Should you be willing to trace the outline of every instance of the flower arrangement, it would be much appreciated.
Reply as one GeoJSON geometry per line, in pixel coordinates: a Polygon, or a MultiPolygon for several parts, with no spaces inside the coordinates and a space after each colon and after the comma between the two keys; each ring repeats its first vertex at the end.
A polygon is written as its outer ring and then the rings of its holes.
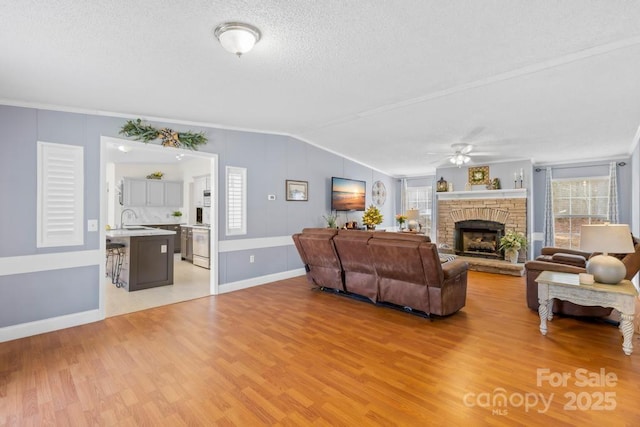
{"type": "Polygon", "coordinates": [[[510,229],[500,240],[500,244],[499,249],[507,251],[513,250],[518,251],[522,248],[526,247],[527,243],[527,239],[525,235],[520,232],[516,232],[510,229]]]}
{"type": "Polygon", "coordinates": [[[406,221],[407,219],[407,216],[402,214],[397,214],[395,217],[396,220],[400,226],[401,228],[406,221]]]}
{"type": "Polygon", "coordinates": [[[374,229],[376,225],[377,225],[383,222],[383,216],[380,212],[378,208],[372,204],[368,207],[363,216],[362,221],[369,229],[374,229]]]}
{"type": "Polygon", "coordinates": [[[333,214],[326,214],[328,215],[323,215],[323,219],[325,220],[327,224],[327,228],[336,228],[337,226],[337,221],[336,223],[337,217],[337,216],[333,214]]]}

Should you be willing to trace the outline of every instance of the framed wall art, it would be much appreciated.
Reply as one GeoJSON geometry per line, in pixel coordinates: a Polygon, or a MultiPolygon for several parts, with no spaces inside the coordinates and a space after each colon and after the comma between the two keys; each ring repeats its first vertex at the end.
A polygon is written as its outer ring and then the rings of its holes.
{"type": "Polygon", "coordinates": [[[308,181],[286,180],[286,201],[308,201],[308,181]]]}
{"type": "Polygon", "coordinates": [[[489,166],[482,166],[480,167],[470,167],[468,170],[468,180],[469,184],[473,185],[490,184],[489,166]]]}

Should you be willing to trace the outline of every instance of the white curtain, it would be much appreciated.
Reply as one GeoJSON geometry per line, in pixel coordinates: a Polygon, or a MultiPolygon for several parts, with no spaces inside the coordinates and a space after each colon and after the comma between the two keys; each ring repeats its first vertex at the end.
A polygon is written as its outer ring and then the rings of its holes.
{"type": "Polygon", "coordinates": [[[616,162],[610,162],[610,169],[609,196],[608,203],[609,219],[610,223],[616,224],[619,223],[618,195],[617,192],[617,167],[616,162]]]}
{"type": "Polygon", "coordinates": [[[554,225],[553,205],[552,182],[552,171],[551,167],[547,167],[546,170],[545,204],[544,227],[544,247],[551,247],[555,246],[554,225]]]}
{"type": "Polygon", "coordinates": [[[406,204],[407,204],[406,198],[407,196],[407,179],[402,177],[401,182],[401,207],[398,213],[403,214],[408,208],[406,204]]]}

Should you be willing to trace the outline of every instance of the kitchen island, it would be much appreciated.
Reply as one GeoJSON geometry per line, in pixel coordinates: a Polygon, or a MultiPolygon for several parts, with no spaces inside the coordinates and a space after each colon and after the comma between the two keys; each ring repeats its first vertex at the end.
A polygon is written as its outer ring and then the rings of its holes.
{"type": "Polygon", "coordinates": [[[121,229],[107,230],[106,237],[110,242],[124,244],[123,253],[124,257],[118,281],[119,285],[128,291],[132,291],[173,284],[174,260],[173,256],[174,248],[175,231],[139,226],[133,226],[121,229]]]}

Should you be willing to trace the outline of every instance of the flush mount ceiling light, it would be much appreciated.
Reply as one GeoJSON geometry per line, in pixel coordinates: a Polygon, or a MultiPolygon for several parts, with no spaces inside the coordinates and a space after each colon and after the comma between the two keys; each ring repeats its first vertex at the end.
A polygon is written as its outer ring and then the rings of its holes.
{"type": "Polygon", "coordinates": [[[228,23],[224,23],[215,28],[214,34],[224,49],[235,54],[239,57],[243,54],[250,51],[261,38],[261,33],[257,28],[248,24],[233,22],[228,23]]]}

